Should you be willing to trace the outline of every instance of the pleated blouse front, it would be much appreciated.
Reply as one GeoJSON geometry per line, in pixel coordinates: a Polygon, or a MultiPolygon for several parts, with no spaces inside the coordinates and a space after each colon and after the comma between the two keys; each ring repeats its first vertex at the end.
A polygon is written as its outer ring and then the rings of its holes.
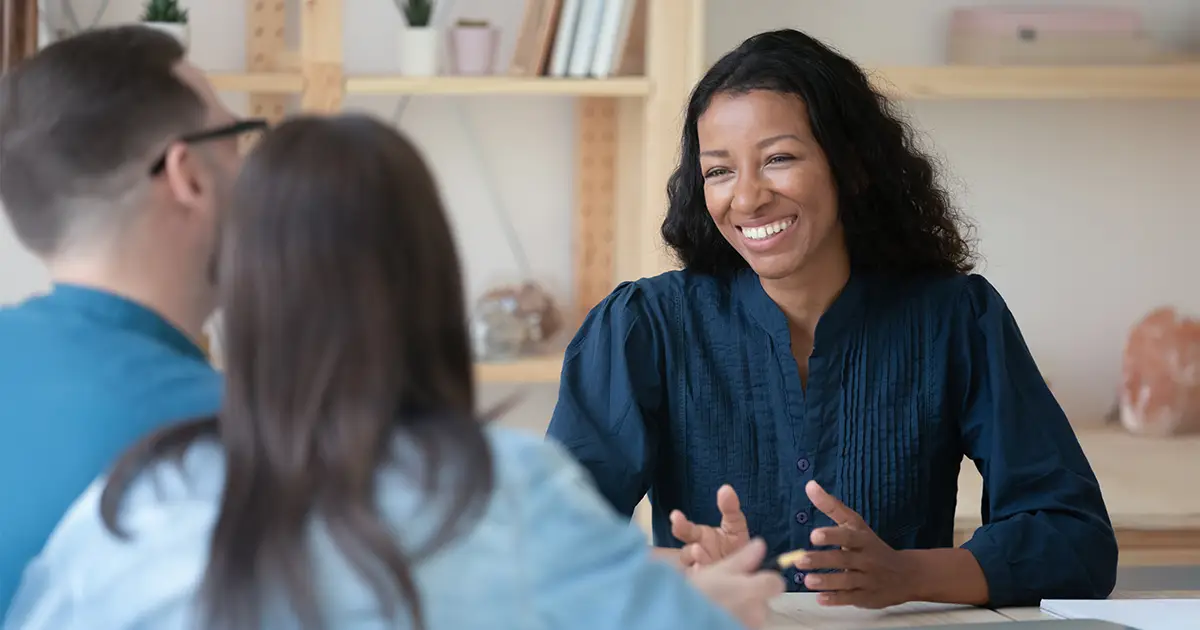
{"type": "MultiPolygon", "coordinates": [[[[984,477],[983,526],[968,544],[987,575],[993,605],[1036,602],[1041,598],[1107,596],[1115,579],[1116,545],[1098,484],[1064,414],[1044,382],[1003,299],[984,278],[974,275],[904,277],[856,272],[817,326],[806,385],[802,385],[785,316],[764,292],[757,277],[747,270],[726,279],[678,271],[621,285],[591,313],[568,348],[549,436],[561,442],[592,474],[603,495],[626,516],[649,491],[657,546],[679,547],[670,532],[668,513],[678,508],[698,523],[719,524],[715,493],[726,482],[737,491],[753,535],[764,537],[773,552],[809,547],[812,529],[834,524],[809,503],[803,487],[812,478],[859,513],[884,541],[899,549],[952,546],[959,470],[964,456],[972,459],[984,477]]],[[[789,572],[793,590],[803,590],[801,574],[789,572]]]]}

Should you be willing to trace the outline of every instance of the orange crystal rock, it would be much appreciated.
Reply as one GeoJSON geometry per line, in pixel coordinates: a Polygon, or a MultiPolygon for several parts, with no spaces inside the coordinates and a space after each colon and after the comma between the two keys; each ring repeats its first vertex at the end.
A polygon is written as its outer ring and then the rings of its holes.
{"type": "Polygon", "coordinates": [[[1164,307],[1152,311],[1132,329],[1124,350],[1123,361],[1123,376],[1119,398],[1119,421],[1130,433],[1163,437],[1200,431],[1200,321],[1180,315],[1174,308],[1164,307]]]}

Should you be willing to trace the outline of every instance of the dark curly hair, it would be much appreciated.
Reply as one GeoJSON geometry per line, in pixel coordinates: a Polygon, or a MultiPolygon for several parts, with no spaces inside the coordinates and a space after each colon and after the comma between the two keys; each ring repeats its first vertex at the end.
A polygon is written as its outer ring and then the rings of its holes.
{"type": "Polygon", "coordinates": [[[827,46],[800,31],[787,29],[756,34],[717,61],[693,89],[684,121],[680,164],[668,181],[669,207],[660,231],[682,266],[693,272],[717,275],[745,268],[748,264],[717,230],[707,210],[700,167],[697,122],[717,94],[765,90],[798,96],[806,104],[812,133],[827,157],[838,195],[838,209],[852,268],[857,269],[902,272],[966,273],[973,270],[976,255],[967,233],[972,229],[952,203],[946,190],[939,184],[932,158],[915,147],[912,131],[888,99],[874,89],[862,69],[827,46]]]}

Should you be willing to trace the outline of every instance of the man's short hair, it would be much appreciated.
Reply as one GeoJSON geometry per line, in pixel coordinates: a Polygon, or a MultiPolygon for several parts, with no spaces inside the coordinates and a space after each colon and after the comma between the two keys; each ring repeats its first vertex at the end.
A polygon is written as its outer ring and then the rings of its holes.
{"type": "Polygon", "coordinates": [[[0,80],[0,197],[17,237],[29,248],[41,256],[56,254],[74,231],[107,230],[124,217],[107,216],[119,211],[117,202],[149,176],[156,152],[164,150],[171,139],[203,127],[207,108],[201,97],[175,72],[186,50],[171,35],[142,26],[133,25],[93,30],[56,42],[15,68],[0,80]]]}

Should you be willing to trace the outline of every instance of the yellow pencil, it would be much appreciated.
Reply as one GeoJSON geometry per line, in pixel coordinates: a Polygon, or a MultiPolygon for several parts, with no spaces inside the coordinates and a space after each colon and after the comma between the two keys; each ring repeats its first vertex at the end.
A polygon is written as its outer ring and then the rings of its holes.
{"type": "Polygon", "coordinates": [[[773,569],[780,570],[784,570],[795,567],[800,558],[806,554],[806,550],[793,550],[795,551],[786,552],[773,557],[768,558],[762,565],[763,570],[773,569]]]}

